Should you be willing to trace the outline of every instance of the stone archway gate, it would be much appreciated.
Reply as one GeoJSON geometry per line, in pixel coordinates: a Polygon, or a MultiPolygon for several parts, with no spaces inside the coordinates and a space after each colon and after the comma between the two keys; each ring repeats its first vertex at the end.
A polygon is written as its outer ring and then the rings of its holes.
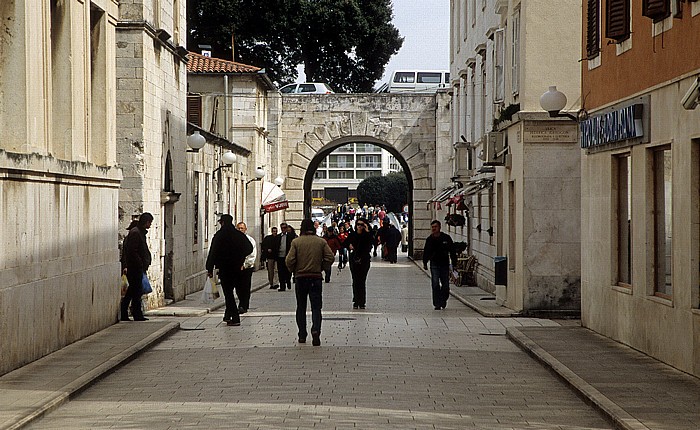
{"type": "Polygon", "coordinates": [[[422,257],[423,239],[429,235],[432,213],[426,202],[435,192],[437,184],[443,184],[449,180],[452,170],[449,158],[451,154],[450,131],[449,97],[446,93],[430,94],[385,94],[339,94],[329,95],[283,96],[278,131],[282,172],[286,171],[286,179],[283,188],[289,201],[289,207],[284,215],[286,220],[296,226],[303,219],[306,208],[304,191],[309,167],[315,165],[332,150],[346,143],[355,142],[365,142],[374,143],[392,152],[403,167],[412,183],[411,221],[410,226],[413,254],[417,258],[422,257]],[[443,171],[438,172],[436,168],[438,158],[442,160],[441,166],[443,171]]]}

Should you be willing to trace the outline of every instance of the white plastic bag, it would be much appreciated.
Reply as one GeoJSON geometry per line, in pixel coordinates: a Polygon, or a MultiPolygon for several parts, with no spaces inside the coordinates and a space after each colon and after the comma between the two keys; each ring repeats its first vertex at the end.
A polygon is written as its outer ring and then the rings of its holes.
{"type": "Polygon", "coordinates": [[[202,300],[201,298],[202,303],[206,304],[210,304],[214,302],[215,298],[211,278],[207,277],[204,288],[203,287],[202,294],[202,300]]]}

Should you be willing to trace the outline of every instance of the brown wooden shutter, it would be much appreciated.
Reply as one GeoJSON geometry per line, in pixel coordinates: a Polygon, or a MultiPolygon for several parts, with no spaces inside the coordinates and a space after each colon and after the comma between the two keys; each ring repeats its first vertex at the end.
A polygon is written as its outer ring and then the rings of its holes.
{"type": "Polygon", "coordinates": [[[187,121],[200,127],[202,122],[202,99],[201,95],[187,95],[187,121]]]}
{"type": "Polygon", "coordinates": [[[630,0],[607,0],[606,17],[606,37],[615,40],[619,42],[628,38],[630,34],[630,0]]]}
{"type": "Polygon", "coordinates": [[[587,57],[590,58],[594,57],[600,52],[600,35],[599,31],[600,15],[600,0],[588,0],[587,9],[587,34],[586,45],[587,57]]]}
{"type": "Polygon", "coordinates": [[[670,5],[670,0],[643,0],[643,5],[642,15],[651,18],[656,22],[662,20],[670,15],[671,10],[670,5]]]}

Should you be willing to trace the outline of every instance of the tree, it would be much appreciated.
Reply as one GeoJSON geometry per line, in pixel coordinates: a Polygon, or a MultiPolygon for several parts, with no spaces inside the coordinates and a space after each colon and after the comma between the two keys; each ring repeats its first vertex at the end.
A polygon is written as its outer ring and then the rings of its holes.
{"type": "Polygon", "coordinates": [[[294,82],[297,76],[296,65],[303,64],[308,82],[326,82],[337,92],[371,92],[375,81],[381,77],[389,60],[402,47],[403,39],[391,22],[393,15],[391,0],[201,0],[188,2],[188,49],[196,51],[199,44],[211,45],[214,57],[232,58],[231,44],[233,36],[236,61],[264,68],[273,81],[280,85],[294,82]]]}
{"type": "Polygon", "coordinates": [[[381,205],[385,206],[388,212],[401,213],[404,205],[407,201],[408,191],[408,182],[404,172],[397,172],[382,176],[375,176],[367,178],[358,184],[357,190],[358,200],[360,205],[381,205]]]}

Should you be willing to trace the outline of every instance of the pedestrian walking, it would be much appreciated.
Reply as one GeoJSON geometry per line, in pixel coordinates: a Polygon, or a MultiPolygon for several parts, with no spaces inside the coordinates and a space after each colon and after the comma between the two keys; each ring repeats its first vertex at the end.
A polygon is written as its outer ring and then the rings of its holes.
{"type": "Polygon", "coordinates": [[[365,218],[361,218],[356,221],[355,225],[356,231],[349,234],[345,242],[344,246],[350,250],[349,260],[352,277],[353,295],[353,309],[365,309],[366,305],[366,281],[370,266],[372,248],[375,241],[372,235],[368,230],[368,223],[365,218]]]}
{"type": "Polygon", "coordinates": [[[406,223],[404,223],[403,225],[402,223],[401,234],[401,242],[402,252],[408,252],[409,236],[409,232],[408,227],[406,223]]]}
{"type": "Polygon", "coordinates": [[[452,267],[452,263],[456,262],[457,257],[453,246],[453,242],[450,236],[441,232],[441,223],[437,220],[431,221],[431,234],[426,240],[424,248],[423,261],[424,269],[428,270],[428,262],[430,262],[430,267],[433,305],[435,310],[445,309],[449,295],[450,290],[449,283],[449,277],[452,267]]]}
{"type": "Polygon", "coordinates": [[[212,239],[206,263],[206,268],[209,278],[213,278],[214,268],[217,267],[222,290],[225,297],[226,306],[223,320],[230,326],[240,326],[240,316],[234,294],[235,287],[242,282],[242,271],[246,256],[253,252],[253,246],[245,234],[233,227],[233,219],[231,215],[225,214],[220,217],[219,223],[221,227],[215,234],[212,239]]]}
{"type": "Polygon", "coordinates": [[[278,250],[275,248],[277,240],[278,231],[278,227],[272,227],[271,234],[264,237],[261,243],[260,250],[261,248],[261,261],[264,262],[267,271],[269,287],[271,289],[276,289],[280,287],[277,281],[276,265],[276,258],[278,250]]]}
{"type": "Polygon", "coordinates": [[[301,236],[291,242],[290,250],[285,260],[287,268],[295,275],[297,304],[296,311],[296,320],[298,328],[298,343],[305,343],[307,336],[307,323],[306,319],[307,297],[311,304],[312,320],[311,334],[313,346],[319,346],[322,320],[322,289],[323,283],[322,270],[331,266],[334,260],[333,254],[327,242],[323,239],[317,236],[313,222],[309,219],[304,219],[301,224],[301,236]]]}
{"type": "Polygon", "coordinates": [[[236,285],[236,294],[238,295],[239,303],[238,309],[240,314],[244,314],[248,311],[249,307],[251,293],[252,275],[255,269],[255,263],[257,256],[257,250],[255,238],[247,234],[247,225],[243,222],[239,222],[236,226],[237,230],[243,233],[247,237],[253,248],[252,252],[246,256],[243,264],[241,276],[241,282],[236,285]]]}
{"type": "MultiPolygon", "coordinates": [[[[338,250],[342,248],[342,245],[338,237],[333,229],[326,229],[323,238],[328,244],[333,254],[335,261],[335,256],[338,250]]],[[[330,266],[324,267],[325,277],[325,282],[329,283],[331,278],[332,262],[330,266]]]]}
{"type": "Polygon", "coordinates": [[[343,245],[349,234],[346,232],[345,225],[341,224],[339,228],[338,238],[342,247],[339,250],[339,262],[338,267],[341,271],[346,265],[348,260],[348,249],[343,245]]]}
{"type": "Polygon", "coordinates": [[[149,266],[150,266],[152,257],[148,246],[146,236],[154,218],[149,212],[143,212],[136,223],[132,222],[128,233],[123,242],[121,263],[122,269],[122,273],[126,275],[129,285],[125,295],[122,299],[120,305],[120,317],[121,321],[130,321],[128,312],[130,307],[134,321],[145,321],[149,319],[143,316],[141,299],[143,294],[143,279],[149,266]]]}
{"type": "Polygon", "coordinates": [[[397,263],[397,253],[398,247],[401,242],[401,234],[397,228],[386,219],[385,218],[385,222],[388,222],[388,229],[385,235],[385,241],[384,245],[387,249],[387,260],[392,264],[397,263]]]}
{"type": "Polygon", "coordinates": [[[284,291],[287,289],[291,289],[291,274],[287,269],[285,262],[285,259],[291,247],[291,243],[294,238],[296,238],[296,234],[294,233],[293,228],[286,223],[280,223],[280,229],[281,231],[275,244],[275,248],[277,251],[277,265],[280,284],[279,291],[284,291]]]}

